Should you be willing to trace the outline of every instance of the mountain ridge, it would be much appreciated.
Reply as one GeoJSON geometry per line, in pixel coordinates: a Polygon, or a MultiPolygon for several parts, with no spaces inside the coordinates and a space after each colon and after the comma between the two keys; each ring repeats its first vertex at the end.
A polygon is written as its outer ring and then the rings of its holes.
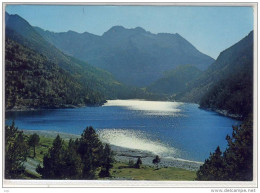
{"type": "Polygon", "coordinates": [[[190,64],[195,66],[204,71],[214,60],[214,59],[200,52],[190,43],[180,35],[178,33],[174,34],[164,33],[153,34],[140,27],[128,29],[121,26],[114,26],[100,36],[85,32],[84,33],[52,32],[46,31],[38,27],[36,28],[37,32],[43,36],[47,40],[65,53],[85,61],[89,62],[93,65],[111,72],[119,81],[129,85],[140,86],[146,86],[161,77],[164,71],[173,69],[179,65],[190,64]]]}

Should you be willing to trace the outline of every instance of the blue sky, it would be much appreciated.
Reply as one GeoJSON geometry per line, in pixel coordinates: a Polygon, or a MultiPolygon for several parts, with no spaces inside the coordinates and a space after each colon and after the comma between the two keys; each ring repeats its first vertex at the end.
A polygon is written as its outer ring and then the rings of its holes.
{"type": "Polygon", "coordinates": [[[8,5],[5,10],[11,14],[17,14],[27,20],[31,25],[40,27],[47,30],[57,32],[64,32],[71,30],[78,32],[89,32],[97,35],[101,35],[113,26],[120,25],[126,28],[134,28],[138,26],[153,33],[158,33],[162,32],[171,33],[178,33],[194,45],[200,51],[216,59],[220,52],[237,42],[248,34],[253,28],[253,7],[223,7],[175,6],[89,6],[33,5],[8,5]]]}

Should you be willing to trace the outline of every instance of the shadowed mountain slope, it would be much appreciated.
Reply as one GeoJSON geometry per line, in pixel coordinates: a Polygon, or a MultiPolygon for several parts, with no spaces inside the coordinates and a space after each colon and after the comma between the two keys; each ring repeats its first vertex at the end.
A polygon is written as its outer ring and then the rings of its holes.
{"type": "Polygon", "coordinates": [[[156,34],[151,33],[139,27],[132,29],[127,29],[121,26],[114,26],[101,36],[99,36],[85,32],[86,33],[79,33],[71,31],[59,33],[49,32],[35,26],[36,31],[44,37],[49,42],[54,45],[65,53],[85,61],[89,62],[93,65],[109,71],[120,81],[129,85],[142,86],[146,86],[158,79],[162,77],[164,71],[171,70],[179,65],[190,64],[204,71],[210,64],[214,62],[214,59],[200,52],[190,43],[177,33],[175,34],[162,33],[156,34]]]}

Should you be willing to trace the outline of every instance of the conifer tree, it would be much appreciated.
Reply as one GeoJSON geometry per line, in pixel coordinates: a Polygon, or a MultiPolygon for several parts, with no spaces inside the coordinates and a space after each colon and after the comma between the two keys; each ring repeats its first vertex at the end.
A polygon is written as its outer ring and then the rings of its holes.
{"type": "Polygon", "coordinates": [[[135,165],[135,169],[136,168],[140,169],[142,162],[141,158],[139,156],[135,165]]]}
{"type": "Polygon", "coordinates": [[[197,173],[197,179],[202,180],[218,181],[222,179],[223,177],[223,172],[224,162],[222,157],[222,153],[219,146],[218,146],[215,151],[215,153],[211,154],[210,155],[209,159],[206,160],[204,165],[200,167],[200,169],[197,173]]]}
{"type": "Polygon", "coordinates": [[[82,175],[84,179],[91,179],[95,178],[95,172],[97,168],[101,166],[102,154],[103,150],[103,146],[96,133],[92,126],[86,128],[83,132],[79,141],[79,146],[78,151],[81,157],[82,163],[84,166],[82,175]]]}
{"type": "Polygon", "coordinates": [[[8,179],[17,179],[21,178],[25,171],[24,163],[28,154],[27,148],[28,149],[27,145],[25,141],[25,138],[22,131],[19,131],[17,127],[15,127],[15,123],[13,122],[11,126],[5,126],[5,178],[8,179]]]}
{"type": "Polygon", "coordinates": [[[63,179],[67,176],[65,176],[67,168],[66,169],[65,158],[65,149],[64,142],[60,137],[58,134],[57,137],[54,139],[52,147],[49,150],[48,154],[44,156],[43,161],[43,166],[42,168],[39,164],[36,171],[43,176],[42,177],[42,178],[47,179],[63,179]]]}
{"type": "Polygon", "coordinates": [[[80,179],[82,174],[83,164],[82,164],[80,155],[77,152],[77,143],[71,139],[70,139],[67,150],[66,151],[64,160],[65,158],[65,164],[67,169],[65,170],[65,174],[64,174],[66,178],[71,179],[80,179]]]}
{"type": "Polygon", "coordinates": [[[159,166],[158,166],[161,160],[160,159],[158,155],[157,154],[154,160],[153,158],[153,164],[155,164],[157,168],[157,170],[159,166]]]}
{"type": "Polygon", "coordinates": [[[100,177],[110,177],[110,170],[113,166],[114,158],[113,159],[113,154],[109,145],[107,144],[106,143],[103,153],[101,166],[101,170],[99,174],[100,177]]]}
{"type": "Polygon", "coordinates": [[[33,157],[35,158],[36,154],[35,150],[37,145],[39,144],[40,140],[39,134],[38,136],[35,132],[34,134],[29,137],[28,144],[29,146],[33,147],[34,153],[33,157]]]}
{"type": "Polygon", "coordinates": [[[104,149],[102,144],[97,135],[95,131],[92,127],[87,127],[83,132],[80,139],[72,140],[72,138],[69,142],[67,147],[59,135],[55,139],[52,146],[44,157],[43,162],[43,168],[39,164],[36,171],[41,174],[43,179],[96,179],[96,174],[97,168],[101,167],[100,177],[109,177],[110,175],[109,171],[112,167],[113,159],[113,155],[110,147],[107,144],[104,149]]]}

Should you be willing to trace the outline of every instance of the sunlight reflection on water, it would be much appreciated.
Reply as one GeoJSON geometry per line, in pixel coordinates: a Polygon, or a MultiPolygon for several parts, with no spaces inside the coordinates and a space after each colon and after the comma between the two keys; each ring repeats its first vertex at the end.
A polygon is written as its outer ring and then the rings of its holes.
{"type": "Polygon", "coordinates": [[[130,110],[143,111],[145,114],[150,115],[160,115],[162,116],[167,115],[176,116],[180,116],[181,109],[179,107],[184,104],[179,102],[158,101],[154,101],[134,100],[108,100],[107,103],[104,104],[104,106],[117,106],[124,107],[130,110]]]}
{"type": "Polygon", "coordinates": [[[122,147],[132,149],[151,152],[157,155],[164,156],[169,156],[173,157],[177,156],[178,152],[177,149],[176,149],[165,144],[164,144],[158,140],[152,140],[150,136],[147,136],[146,132],[136,131],[138,130],[112,129],[104,129],[98,131],[99,136],[101,140],[105,143],[122,147]]]}
{"type": "Polygon", "coordinates": [[[239,125],[238,121],[216,114],[218,113],[203,110],[199,108],[197,104],[156,101],[128,100],[115,100],[107,102],[103,107],[86,107],[70,109],[50,109],[26,112],[6,112],[6,124],[11,124],[14,119],[19,129],[32,130],[43,130],[70,133],[80,135],[86,126],[92,126],[99,131],[106,142],[115,145],[131,149],[136,149],[139,151],[148,151],[163,157],[171,157],[199,161],[204,161],[219,145],[222,151],[227,147],[226,135],[232,135],[232,125],[239,125]]]}

